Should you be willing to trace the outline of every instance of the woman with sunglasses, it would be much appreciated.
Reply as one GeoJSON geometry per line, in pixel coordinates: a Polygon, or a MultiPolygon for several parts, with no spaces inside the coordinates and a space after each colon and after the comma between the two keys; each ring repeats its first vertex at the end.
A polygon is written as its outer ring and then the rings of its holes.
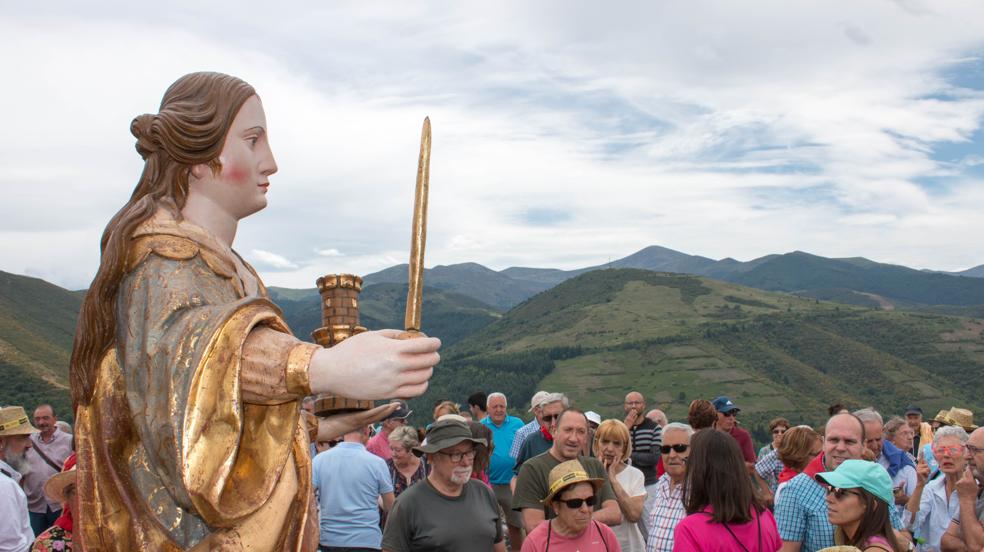
{"type": "Polygon", "coordinates": [[[644,552],[647,546],[637,523],[642,517],[644,502],[647,496],[644,474],[637,468],[626,464],[632,452],[630,433],[626,425],[620,420],[610,419],[602,422],[596,430],[592,449],[595,457],[605,466],[624,521],[613,529],[624,552],[644,552]]]}
{"type": "Polygon", "coordinates": [[[688,515],[677,525],[674,535],[674,552],[708,551],[747,552],[775,552],[782,546],[775,520],[772,515],[756,498],[739,445],[730,435],[717,431],[700,431],[692,437],[686,478],[684,484],[684,505],[688,515]]]}
{"type": "Polygon", "coordinates": [[[540,524],[523,541],[522,552],[614,552],[622,550],[615,533],[607,526],[592,519],[593,507],[597,498],[597,492],[604,483],[604,478],[591,478],[578,460],[569,460],[552,468],[548,477],[548,493],[543,502],[556,512],[556,517],[540,524]]]}
{"type": "Polygon", "coordinates": [[[890,520],[890,508],[894,507],[894,497],[891,479],[885,469],[875,462],[850,459],[841,463],[834,471],[816,474],[815,479],[827,488],[826,501],[828,509],[828,520],[835,528],[834,538],[837,545],[855,547],[865,552],[894,552],[903,550],[896,539],[890,520]]]}
{"type": "Polygon", "coordinates": [[[917,466],[917,483],[906,507],[910,515],[910,528],[919,542],[918,549],[924,551],[939,549],[941,539],[952,519],[959,519],[959,502],[956,492],[956,484],[966,468],[965,447],[968,437],[965,430],[957,426],[946,426],[939,429],[934,436],[932,447],[932,453],[939,466],[939,475],[930,481],[930,468],[922,458],[917,466]]]}

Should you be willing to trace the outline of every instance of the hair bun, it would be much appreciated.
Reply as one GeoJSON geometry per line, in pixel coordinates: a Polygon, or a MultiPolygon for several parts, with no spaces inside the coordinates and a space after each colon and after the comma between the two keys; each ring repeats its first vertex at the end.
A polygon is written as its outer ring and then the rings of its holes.
{"type": "Polygon", "coordinates": [[[152,114],[143,114],[133,119],[130,129],[132,134],[137,138],[136,149],[143,159],[146,160],[151,155],[159,151],[160,147],[153,133],[153,126],[157,119],[157,116],[152,114]]]}

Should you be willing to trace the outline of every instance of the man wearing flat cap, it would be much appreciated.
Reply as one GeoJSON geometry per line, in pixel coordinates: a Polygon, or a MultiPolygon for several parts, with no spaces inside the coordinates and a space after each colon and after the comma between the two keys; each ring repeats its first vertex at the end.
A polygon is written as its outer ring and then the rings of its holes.
{"type": "Polygon", "coordinates": [[[416,453],[426,454],[431,472],[425,480],[411,486],[399,496],[388,518],[382,541],[382,549],[389,552],[446,551],[486,551],[505,552],[499,506],[491,489],[480,481],[471,479],[477,444],[487,445],[484,439],[474,438],[468,425],[458,417],[441,418],[428,429],[424,443],[413,449],[416,453]]]}
{"type": "Polygon", "coordinates": [[[39,431],[32,426],[23,408],[15,406],[0,409],[0,552],[26,552],[34,540],[34,533],[31,527],[26,496],[20,485],[21,471],[27,469],[26,451],[31,447],[30,435],[39,431]]]}

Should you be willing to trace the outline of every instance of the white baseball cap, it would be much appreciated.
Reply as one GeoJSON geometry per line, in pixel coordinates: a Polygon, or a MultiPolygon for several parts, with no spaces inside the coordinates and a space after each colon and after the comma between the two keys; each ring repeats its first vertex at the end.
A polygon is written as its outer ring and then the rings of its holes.
{"type": "Polygon", "coordinates": [[[551,393],[546,391],[541,390],[534,394],[531,400],[531,406],[528,412],[532,412],[536,408],[542,405],[545,399],[551,396],[551,393]]]}

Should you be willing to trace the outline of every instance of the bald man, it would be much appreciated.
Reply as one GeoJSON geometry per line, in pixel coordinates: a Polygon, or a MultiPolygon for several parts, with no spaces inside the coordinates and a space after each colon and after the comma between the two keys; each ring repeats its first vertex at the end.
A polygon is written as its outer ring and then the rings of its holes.
{"type": "Polygon", "coordinates": [[[655,496],[657,480],[656,471],[656,466],[660,458],[660,448],[662,440],[662,427],[644,415],[646,408],[645,398],[639,391],[631,391],[625,397],[623,407],[626,414],[625,423],[629,430],[632,442],[631,465],[642,471],[645,478],[645,486],[648,494],[644,503],[643,514],[638,524],[643,535],[649,535],[648,523],[655,496]]]}

